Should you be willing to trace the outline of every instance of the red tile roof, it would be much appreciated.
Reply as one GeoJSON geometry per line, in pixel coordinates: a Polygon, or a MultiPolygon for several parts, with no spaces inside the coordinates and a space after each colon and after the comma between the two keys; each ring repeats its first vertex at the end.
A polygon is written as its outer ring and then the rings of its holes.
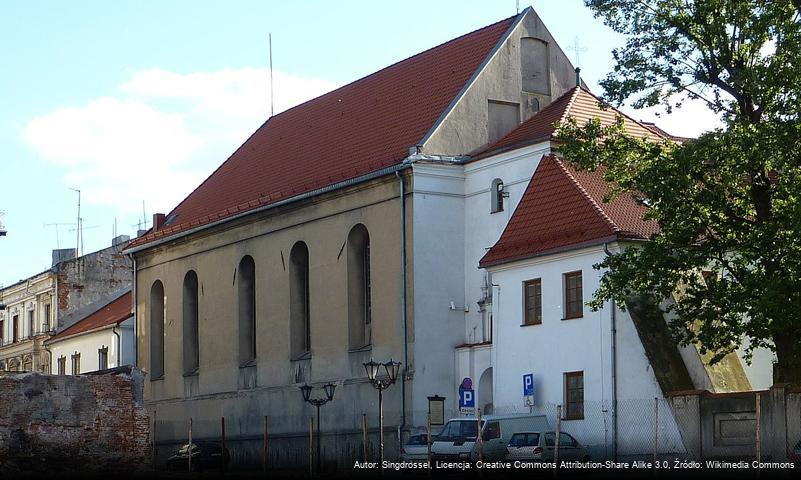
{"type": "Polygon", "coordinates": [[[602,200],[610,192],[601,172],[578,172],[552,153],[542,158],[520,202],[500,238],[479,262],[481,268],[572,248],[595,244],[601,241],[628,238],[647,239],[659,231],[658,224],[651,220],[642,220],[648,208],[636,201],[630,194],[622,194],[607,203],[602,200]]]}
{"type": "Polygon", "coordinates": [[[518,127],[494,143],[477,151],[473,155],[473,159],[481,158],[535,143],[555,139],[555,131],[554,124],[570,117],[574,118],[579,125],[584,125],[590,118],[599,118],[602,124],[607,125],[613,124],[618,113],[623,115],[626,132],[639,138],[644,137],[654,141],[661,141],[669,137],[660,129],[650,127],[640,122],[635,121],[618,110],[611,107],[603,108],[599,107],[600,99],[583,87],[574,87],[551,103],[518,127]]]}
{"type": "Polygon", "coordinates": [[[84,333],[104,327],[108,327],[116,325],[124,321],[132,316],[132,295],[129,291],[104,307],[96,311],[47,340],[48,344],[80,333],[84,333]]]}
{"type": "Polygon", "coordinates": [[[269,119],[212,174],[167,216],[168,225],[135,239],[126,248],[134,248],[177,233],[397,164],[408,155],[409,148],[416,145],[436,122],[512,25],[516,17],[510,17],[404,60],[345,86],[283,112],[269,119]]]}

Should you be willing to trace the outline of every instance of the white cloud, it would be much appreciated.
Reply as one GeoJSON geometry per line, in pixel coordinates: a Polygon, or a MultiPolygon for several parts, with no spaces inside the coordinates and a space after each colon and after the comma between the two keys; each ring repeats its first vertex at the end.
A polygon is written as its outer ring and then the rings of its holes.
{"type": "MultiPolygon", "coordinates": [[[[245,68],[241,69],[183,74],[157,69],[139,72],[120,86],[118,94],[97,99],[84,105],[59,109],[30,120],[22,131],[24,141],[45,160],[65,169],[65,184],[81,188],[86,202],[113,206],[122,213],[139,212],[143,199],[152,211],[169,211],[234,151],[269,115],[269,72],[265,69],[245,68]]],[[[333,89],[337,85],[327,81],[298,77],[275,71],[274,76],[276,113],[333,89]]]]}

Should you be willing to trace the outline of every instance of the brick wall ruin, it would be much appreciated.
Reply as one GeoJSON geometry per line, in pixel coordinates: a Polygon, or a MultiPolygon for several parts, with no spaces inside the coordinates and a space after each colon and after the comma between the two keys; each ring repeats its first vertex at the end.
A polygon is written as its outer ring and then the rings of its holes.
{"type": "Polygon", "coordinates": [[[0,478],[18,471],[100,470],[125,471],[150,465],[151,451],[149,418],[142,404],[142,372],[129,366],[104,371],[95,375],[67,376],[32,374],[0,375],[0,474],[0,478]]]}

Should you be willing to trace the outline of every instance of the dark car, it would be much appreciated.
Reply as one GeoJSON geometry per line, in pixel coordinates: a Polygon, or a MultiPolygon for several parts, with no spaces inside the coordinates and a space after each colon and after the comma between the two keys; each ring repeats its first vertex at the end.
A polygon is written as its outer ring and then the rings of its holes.
{"type": "MultiPolygon", "coordinates": [[[[219,442],[193,442],[191,446],[191,467],[192,471],[198,471],[214,469],[220,470],[228,466],[230,459],[230,455],[228,449],[223,450],[219,442]]],[[[183,445],[168,458],[167,463],[168,470],[187,471],[189,468],[189,460],[190,444],[183,445]]]]}

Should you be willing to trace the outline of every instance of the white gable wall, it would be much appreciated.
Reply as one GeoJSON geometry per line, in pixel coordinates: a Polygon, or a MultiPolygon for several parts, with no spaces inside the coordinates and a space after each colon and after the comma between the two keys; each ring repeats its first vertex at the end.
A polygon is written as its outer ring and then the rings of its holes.
{"type": "Polygon", "coordinates": [[[550,151],[546,142],[463,165],[438,163],[415,163],[413,169],[413,264],[408,273],[414,275],[413,305],[414,311],[414,358],[415,375],[412,407],[415,413],[414,425],[424,425],[425,417],[417,415],[428,410],[427,396],[439,395],[446,397],[446,416],[456,415],[458,386],[463,376],[471,376],[477,388],[480,375],[492,365],[488,346],[456,350],[459,345],[477,343],[489,338],[488,319],[492,308],[488,306],[487,321],[483,322],[477,303],[482,297],[481,287],[484,279],[484,271],[478,268],[478,263],[488,248],[497,241],[521,198],[542,156],[550,151]],[[495,178],[503,179],[505,191],[509,193],[502,212],[491,213],[490,186],[495,178]]]}
{"type": "MultiPolygon", "coordinates": [[[[602,309],[594,313],[585,305],[583,318],[563,320],[563,273],[582,270],[583,295],[586,303],[598,287],[601,273],[591,267],[602,260],[605,254],[601,245],[507,264],[491,268],[495,285],[493,305],[496,313],[494,344],[495,409],[497,413],[528,410],[522,390],[522,375],[534,373],[536,390],[534,410],[547,413],[553,425],[556,405],[565,403],[564,373],[582,371],[584,375],[584,420],[563,420],[562,428],[590,448],[595,458],[611,454],[613,434],[611,368],[611,309],[608,303],[602,309]],[[542,282],[542,324],[523,326],[523,281],[540,278],[542,282]]],[[[652,453],[653,429],[645,427],[653,420],[655,399],[663,397],[630,317],[618,308],[616,312],[617,336],[617,357],[618,451],[621,456],[652,453]]],[[[660,452],[684,451],[675,423],[664,401],[660,399],[660,452]]]]}

